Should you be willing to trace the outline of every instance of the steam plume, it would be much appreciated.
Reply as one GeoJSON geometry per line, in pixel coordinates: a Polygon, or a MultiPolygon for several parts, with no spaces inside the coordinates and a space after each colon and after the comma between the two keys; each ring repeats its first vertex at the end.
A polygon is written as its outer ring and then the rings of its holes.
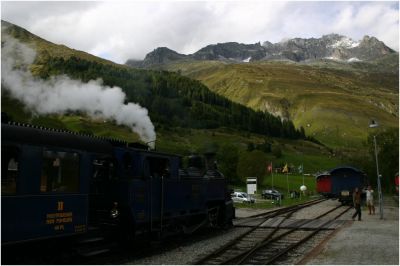
{"type": "Polygon", "coordinates": [[[40,114],[62,114],[68,111],[81,111],[94,118],[103,118],[115,120],[117,124],[127,126],[137,133],[143,141],[147,142],[155,140],[156,136],[153,125],[148,115],[148,110],[134,103],[124,104],[125,94],[120,87],[109,87],[104,85],[101,79],[94,80],[84,83],[78,80],[74,80],[65,75],[54,76],[46,80],[33,77],[27,67],[33,63],[36,56],[35,50],[9,36],[2,35],[2,58],[1,63],[2,77],[1,81],[10,92],[12,97],[16,98],[23,102],[28,108],[40,114]]]}

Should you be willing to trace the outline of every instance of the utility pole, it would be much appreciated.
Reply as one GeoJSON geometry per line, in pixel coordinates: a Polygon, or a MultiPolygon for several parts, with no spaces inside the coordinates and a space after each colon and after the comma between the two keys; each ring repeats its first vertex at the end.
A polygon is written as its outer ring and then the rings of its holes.
{"type": "MultiPolygon", "coordinates": [[[[376,165],[377,177],[378,195],[379,201],[380,219],[383,219],[383,198],[381,184],[381,176],[379,172],[378,156],[377,149],[376,136],[375,133],[373,137],[374,141],[374,148],[376,165]]],[[[378,124],[373,120],[372,120],[370,125],[369,126],[370,128],[374,128],[378,127],[378,124]]]]}

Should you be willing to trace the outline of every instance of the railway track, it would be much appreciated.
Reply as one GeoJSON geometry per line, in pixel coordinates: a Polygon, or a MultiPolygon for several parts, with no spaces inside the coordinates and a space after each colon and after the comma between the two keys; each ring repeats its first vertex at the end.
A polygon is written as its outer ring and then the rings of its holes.
{"type": "Polygon", "coordinates": [[[327,229],[332,226],[332,222],[350,209],[350,207],[337,206],[319,215],[313,219],[295,220],[290,217],[296,212],[302,209],[321,202],[323,200],[319,200],[298,206],[290,207],[275,211],[253,216],[253,223],[249,220],[244,224],[236,226],[247,226],[251,228],[250,230],[233,240],[214,252],[198,260],[195,264],[275,264],[288,253],[303,244],[323,230],[327,229]]]}
{"type": "MultiPolygon", "coordinates": [[[[118,249],[98,257],[98,256],[86,259],[84,264],[113,264],[117,263],[124,264],[136,258],[151,256],[163,252],[167,251],[194,241],[200,241],[222,233],[219,231],[209,230],[209,228],[190,236],[176,236],[170,239],[168,238],[163,240],[157,245],[155,241],[152,244],[144,245],[145,241],[137,247],[135,248],[130,248],[126,251],[118,249]]],[[[245,220],[251,220],[256,223],[260,219],[271,218],[277,215],[284,215],[291,211],[300,209],[320,202],[325,200],[318,199],[318,200],[311,201],[297,206],[292,206],[271,211],[252,216],[250,219],[242,219],[245,220]]],[[[251,228],[248,230],[255,231],[252,236],[260,235],[260,233],[263,229],[256,230],[256,228],[251,228]]]]}

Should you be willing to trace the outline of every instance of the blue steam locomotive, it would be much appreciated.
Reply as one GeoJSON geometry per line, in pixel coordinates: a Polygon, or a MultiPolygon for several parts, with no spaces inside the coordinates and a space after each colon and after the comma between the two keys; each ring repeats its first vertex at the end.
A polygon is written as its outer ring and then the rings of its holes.
{"type": "Polygon", "coordinates": [[[75,133],[12,123],[2,123],[1,212],[2,245],[31,241],[85,235],[94,227],[121,237],[132,239],[139,234],[161,235],[177,232],[190,233],[203,226],[224,226],[231,223],[234,214],[234,210],[225,178],[215,167],[211,153],[204,157],[192,156],[188,158],[188,167],[183,170],[181,157],[176,155],[151,151],[143,145],[131,145],[117,140],[91,136],[85,136],[75,133]]]}

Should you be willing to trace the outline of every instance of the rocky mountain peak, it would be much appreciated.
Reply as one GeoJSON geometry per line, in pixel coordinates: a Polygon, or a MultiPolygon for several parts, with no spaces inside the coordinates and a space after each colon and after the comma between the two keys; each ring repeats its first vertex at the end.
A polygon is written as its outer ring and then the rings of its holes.
{"type": "Polygon", "coordinates": [[[380,41],[376,38],[372,36],[373,37],[371,37],[367,35],[365,35],[362,40],[363,43],[380,43],[380,41]]]}
{"type": "Polygon", "coordinates": [[[386,46],[383,42],[378,40],[377,38],[366,35],[367,36],[364,36],[360,43],[360,46],[363,47],[368,47],[373,48],[373,47],[377,48],[382,49],[393,51],[393,50],[386,46]]]}
{"type": "Polygon", "coordinates": [[[170,61],[180,59],[186,56],[182,54],[180,54],[166,47],[160,47],[155,49],[152,52],[146,55],[145,60],[152,60],[159,63],[164,63],[165,60],[170,61]]]}
{"type": "Polygon", "coordinates": [[[192,55],[194,58],[200,60],[232,60],[239,61],[248,60],[256,58],[263,58],[263,48],[259,42],[254,44],[245,44],[234,42],[229,42],[225,43],[219,43],[215,45],[209,45],[201,49],[192,55]]]}
{"type": "Polygon", "coordinates": [[[184,54],[180,54],[166,47],[160,47],[155,49],[152,52],[148,53],[143,61],[129,60],[125,63],[128,65],[136,67],[149,67],[155,65],[165,64],[170,62],[173,61],[182,60],[188,57],[184,54]]]}
{"type": "Polygon", "coordinates": [[[322,40],[331,41],[338,41],[345,37],[345,36],[339,34],[333,33],[325,35],[324,34],[321,38],[322,40]]]}
{"type": "Polygon", "coordinates": [[[297,38],[289,39],[277,43],[273,43],[266,41],[262,43],[248,44],[233,42],[211,44],[190,55],[184,55],[176,52],[165,47],[161,47],[148,54],[142,62],[142,66],[146,67],[156,64],[162,64],[178,60],[225,60],[237,62],[245,62],[265,60],[288,60],[298,62],[323,59],[327,59],[351,62],[358,61],[366,61],[378,59],[385,55],[396,52],[374,37],[366,36],[361,40],[357,41],[343,35],[332,33],[318,38],[297,38]]]}

